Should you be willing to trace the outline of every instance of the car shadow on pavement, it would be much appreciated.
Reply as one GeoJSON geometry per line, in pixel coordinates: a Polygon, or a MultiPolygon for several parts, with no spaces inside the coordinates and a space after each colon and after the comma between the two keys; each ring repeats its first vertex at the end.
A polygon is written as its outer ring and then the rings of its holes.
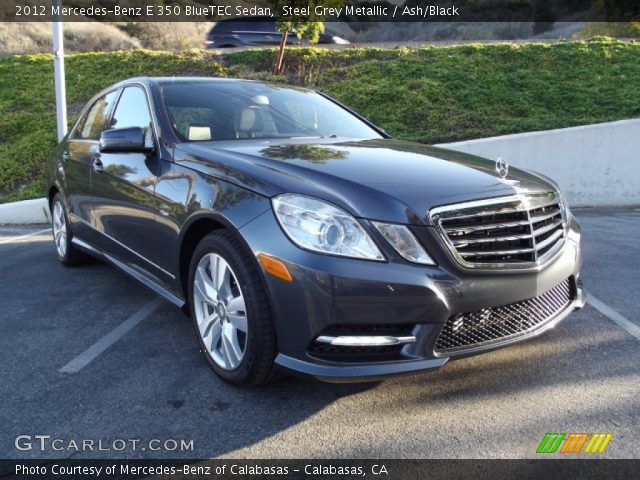
{"type": "MultiPolygon", "coordinates": [[[[192,324],[177,308],[166,303],[78,373],[64,374],[58,369],[151,300],[154,294],[113,268],[100,264],[77,269],[66,269],[57,264],[51,242],[34,242],[11,248],[11,254],[0,259],[0,271],[9,279],[0,289],[6,311],[1,323],[8,333],[1,344],[4,360],[0,364],[3,380],[0,393],[6,402],[0,414],[5,441],[0,443],[0,455],[7,458],[165,458],[339,456],[428,456],[453,440],[444,433],[486,442],[488,432],[531,431],[548,428],[592,428],[601,412],[615,412],[623,422],[634,418],[635,401],[629,392],[629,384],[636,380],[640,353],[636,341],[588,306],[536,340],[450,363],[440,370],[376,383],[328,384],[288,376],[267,387],[252,389],[232,387],[218,379],[206,364],[198,347],[192,324]],[[103,440],[107,446],[115,439],[140,439],[139,449],[88,451],[16,451],[13,438],[22,434],[45,434],[68,441],[103,440]],[[150,439],[193,441],[191,450],[143,449],[150,439]],[[412,447],[408,449],[401,440],[410,438],[412,447]]],[[[517,441],[506,435],[503,448],[516,448],[517,441]]]]}

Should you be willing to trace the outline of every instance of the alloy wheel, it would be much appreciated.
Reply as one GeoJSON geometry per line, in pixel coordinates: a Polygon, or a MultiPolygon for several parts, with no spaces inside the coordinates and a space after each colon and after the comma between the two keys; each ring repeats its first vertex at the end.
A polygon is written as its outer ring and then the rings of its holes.
{"type": "Polygon", "coordinates": [[[248,329],[247,315],[244,296],[237,280],[237,276],[224,258],[216,253],[210,253],[203,256],[198,263],[195,273],[193,294],[194,308],[199,332],[208,353],[216,364],[226,370],[232,370],[238,367],[244,358],[247,345],[248,329]]]}
{"type": "Polygon", "coordinates": [[[60,258],[64,258],[67,251],[67,229],[66,220],[63,207],[60,201],[56,201],[53,210],[53,234],[57,252],[60,258]]]}

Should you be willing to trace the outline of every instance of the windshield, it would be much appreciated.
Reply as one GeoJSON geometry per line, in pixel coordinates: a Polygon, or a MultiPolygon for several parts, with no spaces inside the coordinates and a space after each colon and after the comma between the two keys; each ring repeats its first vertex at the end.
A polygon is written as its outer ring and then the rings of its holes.
{"type": "Polygon", "coordinates": [[[183,141],[219,141],[255,139],[316,137],[344,137],[358,139],[382,138],[375,130],[344,109],[320,95],[312,91],[245,81],[194,81],[163,84],[161,90],[164,104],[174,130],[183,141]]]}

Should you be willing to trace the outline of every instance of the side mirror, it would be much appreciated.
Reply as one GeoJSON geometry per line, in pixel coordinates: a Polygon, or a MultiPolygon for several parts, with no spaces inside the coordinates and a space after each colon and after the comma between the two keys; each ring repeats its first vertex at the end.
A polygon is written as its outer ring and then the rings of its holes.
{"type": "Polygon", "coordinates": [[[102,132],[99,143],[100,153],[123,152],[148,152],[152,149],[146,145],[145,136],[145,129],[138,127],[131,127],[109,130],[102,132]]]}

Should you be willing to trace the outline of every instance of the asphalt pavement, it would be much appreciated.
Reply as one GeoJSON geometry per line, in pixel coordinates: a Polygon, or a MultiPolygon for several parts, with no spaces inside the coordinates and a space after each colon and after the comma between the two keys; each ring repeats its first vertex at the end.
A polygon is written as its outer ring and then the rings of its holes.
{"type": "Polygon", "coordinates": [[[202,359],[190,321],[177,309],[111,266],[101,263],[71,269],[59,265],[47,225],[37,228],[0,228],[0,425],[0,458],[205,458],[212,457],[261,458],[536,458],[536,448],[546,432],[611,432],[613,436],[603,458],[640,458],[640,338],[632,334],[640,324],[639,274],[640,266],[640,209],[619,210],[582,210],[576,212],[583,224],[586,261],[583,273],[584,285],[608,316],[590,305],[536,339],[507,348],[450,363],[438,371],[374,383],[345,385],[323,383],[289,377],[262,389],[237,389],[217,379],[202,359]]]}

